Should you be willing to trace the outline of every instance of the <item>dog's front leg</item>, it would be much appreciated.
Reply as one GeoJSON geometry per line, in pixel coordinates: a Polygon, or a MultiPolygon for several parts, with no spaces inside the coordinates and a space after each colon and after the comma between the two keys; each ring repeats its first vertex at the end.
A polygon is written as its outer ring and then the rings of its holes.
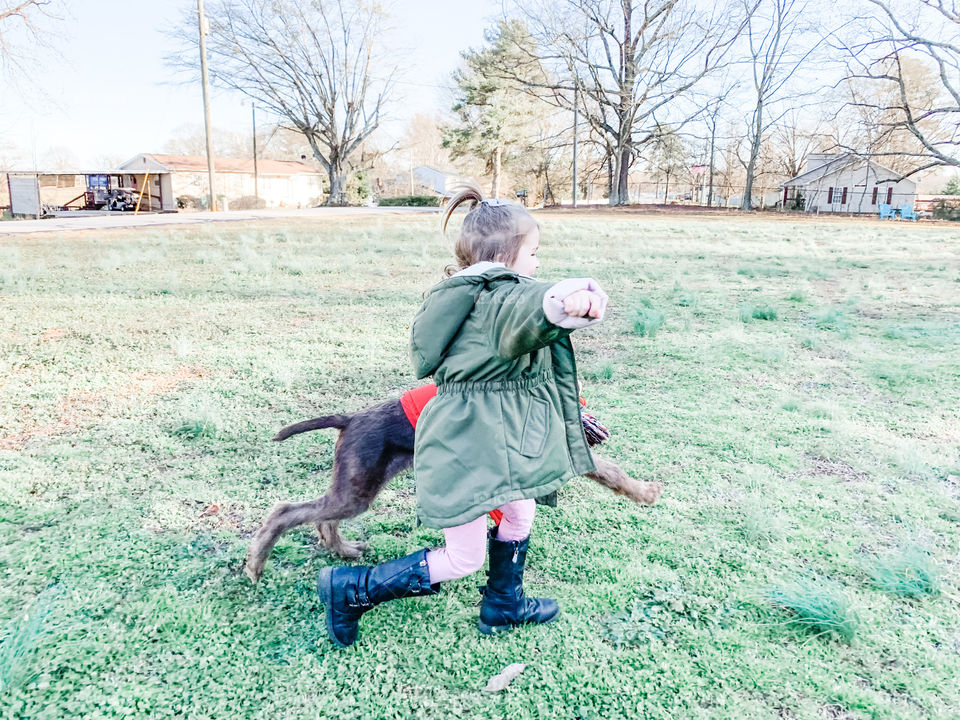
{"type": "Polygon", "coordinates": [[[367,548],[368,543],[360,541],[348,541],[343,539],[339,532],[339,520],[318,523],[316,527],[324,546],[331,552],[345,559],[358,559],[367,548]]]}

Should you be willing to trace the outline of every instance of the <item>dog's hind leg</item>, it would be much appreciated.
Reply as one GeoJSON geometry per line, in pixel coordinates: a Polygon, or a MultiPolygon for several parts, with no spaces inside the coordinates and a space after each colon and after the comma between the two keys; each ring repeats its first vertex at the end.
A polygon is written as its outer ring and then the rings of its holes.
{"type": "Polygon", "coordinates": [[[622,494],[639,503],[649,505],[655,504],[661,495],[664,487],[659,483],[651,482],[640,482],[630,477],[617,465],[594,454],[593,457],[596,468],[595,472],[585,475],[618,494],[622,494]]]}
{"type": "Polygon", "coordinates": [[[354,497],[345,498],[332,489],[318,500],[298,503],[281,503],[274,507],[262,526],[254,536],[248,549],[244,572],[253,582],[257,582],[261,575],[267,558],[281,535],[294,527],[308,523],[316,523],[353,517],[365,511],[370,501],[354,497]]]}

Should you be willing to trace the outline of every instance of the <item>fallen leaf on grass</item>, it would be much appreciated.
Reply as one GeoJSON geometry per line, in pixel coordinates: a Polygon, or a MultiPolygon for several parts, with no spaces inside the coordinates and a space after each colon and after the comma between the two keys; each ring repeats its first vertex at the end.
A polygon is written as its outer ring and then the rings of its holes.
{"type": "Polygon", "coordinates": [[[486,686],[484,687],[484,691],[493,692],[501,691],[507,687],[513,679],[523,672],[526,666],[521,663],[512,663],[505,668],[498,674],[490,678],[486,686]]]}
{"type": "Polygon", "coordinates": [[[206,508],[199,516],[200,518],[215,515],[219,513],[220,509],[218,505],[214,504],[206,508]]]}

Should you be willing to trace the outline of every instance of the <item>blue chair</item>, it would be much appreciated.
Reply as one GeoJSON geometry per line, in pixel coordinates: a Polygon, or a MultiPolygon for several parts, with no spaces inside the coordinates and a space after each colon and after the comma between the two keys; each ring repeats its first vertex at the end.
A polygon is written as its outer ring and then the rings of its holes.
{"type": "Polygon", "coordinates": [[[918,217],[917,213],[914,209],[912,205],[908,204],[903,204],[899,211],[901,219],[917,221],[918,217]]]}
{"type": "Polygon", "coordinates": [[[879,219],[887,219],[885,218],[894,219],[896,216],[896,210],[889,204],[884,203],[879,205],[879,219]]]}

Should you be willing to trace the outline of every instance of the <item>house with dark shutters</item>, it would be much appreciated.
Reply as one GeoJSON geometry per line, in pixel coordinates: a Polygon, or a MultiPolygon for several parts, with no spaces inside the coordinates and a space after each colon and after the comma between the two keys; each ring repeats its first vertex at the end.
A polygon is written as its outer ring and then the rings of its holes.
{"type": "Polygon", "coordinates": [[[913,206],[916,199],[916,182],[906,178],[868,158],[863,158],[851,153],[837,154],[818,153],[807,156],[801,174],[781,184],[781,201],[786,209],[802,207],[805,212],[828,213],[877,213],[880,204],[886,204],[897,208],[907,204],[913,206]]]}

